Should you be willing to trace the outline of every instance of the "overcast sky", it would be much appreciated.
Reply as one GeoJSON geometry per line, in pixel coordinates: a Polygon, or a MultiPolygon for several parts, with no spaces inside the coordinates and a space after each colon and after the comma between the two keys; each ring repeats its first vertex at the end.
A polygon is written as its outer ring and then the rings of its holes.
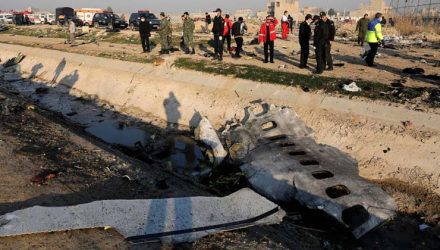
{"type": "MultiPolygon", "coordinates": [[[[110,5],[115,12],[128,12],[135,11],[139,9],[149,9],[156,12],[163,11],[176,13],[185,11],[198,12],[209,10],[213,10],[218,7],[228,11],[244,8],[259,9],[264,9],[265,0],[69,0],[0,0],[0,9],[22,9],[30,6],[45,10],[52,10],[58,7],[62,7],[67,6],[75,8],[82,7],[92,7],[105,8],[110,5]]],[[[361,2],[370,2],[367,0],[300,0],[301,6],[317,6],[326,9],[331,7],[337,9],[343,10],[345,7],[347,10],[358,8],[361,2]]]]}

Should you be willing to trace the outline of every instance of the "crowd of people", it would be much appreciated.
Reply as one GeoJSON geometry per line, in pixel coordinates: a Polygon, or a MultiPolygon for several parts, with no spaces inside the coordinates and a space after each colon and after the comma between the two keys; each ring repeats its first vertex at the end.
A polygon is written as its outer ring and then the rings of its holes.
{"type": "MultiPolygon", "coordinates": [[[[329,71],[333,71],[333,62],[331,50],[336,33],[335,23],[328,18],[326,12],[321,12],[319,16],[314,16],[307,14],[304,21],[299,26],[299,42],[301,49],[300,63],[299,68],[308,68],[308,62],[310,51],[310,41],[313,41],[316,57],[316,74],[322,74],[325,70],[329,71]]],[[[247,30],[247,26],[242,16],[232,21],[229,15],[223,15],[221,9],[216,9],[213,19],[207,12],[205,19],[205,28],[207,31],[212,23],[212,29],[210,30],[213,34],[214,60],[222,61],[226,41],[226,50],[232,53],[232,38],[234,38],[236,45],[235,52],[232,56],[237,58],[241,57],[243,42],[243,37],[247,30]]],[[[264,53],[264,63],[274,63],[275,40],[277,39],[276,28],[281,23],[281,39],[287,39],[289,32],[292,33],[293,19],[286,11],[282,17],[280,22],[273,16],[269,15],[261,25],[259,33],[259,43],[263,43],[264,53]]],[[[377,13],[374,19],[370,21],[367,14],[358,21],[356,29],[358,32],[358,44],[362,46],[366,41],[369,46],[369,51],[364,60],[368,66],[374,66],[374,60],[379,46],[383,45],[382,27],[383,21],[383,17],[381,13],[377,13]]],[[[164,12],[160,13],[161,25],[159,29],[159,34],[161,47],[160,54],[168,54],[173,51],[172,36],[172,27],[170,19],[164,12]]],[[[187,11],[182,15],[183,27],[182,46],[186,54],[195,54],[194,38],[195,23],[187,11]]],[[[151,35],[151,28],[148,22],[145,18],[141,18],[139,29],[143,51],[150,52],[150,45],[149,38],[151,35]]]]}

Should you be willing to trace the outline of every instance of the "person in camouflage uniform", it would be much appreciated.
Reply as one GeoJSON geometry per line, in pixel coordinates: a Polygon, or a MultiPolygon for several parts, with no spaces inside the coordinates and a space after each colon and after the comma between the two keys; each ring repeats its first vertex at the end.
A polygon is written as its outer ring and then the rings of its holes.
{"type": "Polygon", "coordinates": [[[169,54],[169,53],[172,48],[172,30],[171,23],[168,17],[166,17],[164,12],[161,12],[160,15],[161,21],[161,25],[158,31],[160,39],[161,46],[161,50],[160,53],[163,54],[169,54]]]}
{"type": "Polygon", "coordinates": [[[356,31],[358,31],[358,39],[357,41],[358,45],[363,46],[368,29],[368,25],[370,21],[368,17],[368,14],[365,14],[363,18],[359,19],[356,26],[356,31]]]}
{"type": "Polygon", "coordinates": [[[183,37],[185,48],[185,54],[195,54],[194,41],[194,37],[193,39],[194,34],[195,24],[193,20],[189,17],[189,13],[185,12],[183,15],[183,37]],[[190,52],[190,48],[192,49],[190,52]]]}

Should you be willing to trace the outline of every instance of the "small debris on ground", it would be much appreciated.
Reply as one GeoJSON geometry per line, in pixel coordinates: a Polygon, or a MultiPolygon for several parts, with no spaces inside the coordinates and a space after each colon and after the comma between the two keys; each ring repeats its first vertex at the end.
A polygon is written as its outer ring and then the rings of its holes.
{"type": "Polygon", "coordinates": [[[353,82],[348,85],[344,84],[343,86],[343,90],[351,92],[360,92],[363,90],[357,86],[356,82],[353,82]]]}
{"type": "Polygon", "coordinates": [[[58,175],[58,172],[49,170],[45,171],[44,171],[36,175],[31,178],[31,182],[34,184],[41,185],[46,185],[58,175]]]}
{"type": "Polygon", "coordinates": [[[407,120],[409,121],[403,121],[402,124],[405,128],[411,127],[413,125],[411,121],[407,120]]]}

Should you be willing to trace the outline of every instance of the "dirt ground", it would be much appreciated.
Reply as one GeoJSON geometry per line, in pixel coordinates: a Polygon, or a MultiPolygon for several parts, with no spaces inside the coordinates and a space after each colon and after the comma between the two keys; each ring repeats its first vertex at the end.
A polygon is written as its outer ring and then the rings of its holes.
{"type": "MultiPolygon", "coordinates": [[[[131,199],[177,197],[195,195],[215,195],[214,191],[195,185],[168,172],[159,166],[136,161],[117,150],[97,141],[84,133],[81,128],[69,123],[58,116],[16,96],[0,94],[0,102],[8,106],[8,113],[0,112],[0,173],[3,177],[2,190],[0,197],[0,214],[36,205],[47,206],[60,206],[84,203],[104,199],[131,199]],[[156,185],[159,180],[167,179],[168,188],[164,190],[156,185]],[[41,183],[35,179],[37,175],[44,176],[54,175],[41,183]]],[[[327,249],[360,248],[371,249],[375,247],[409,249],[418,248],[435,249],[440,246],[440,196],[426,188],[393,179],[384,179],[375,181],[394,197],[398,205],[398,216],[392,221],[368,234],[360,240],[355,240],[347,233],[324,216],[295,205],[285,208],[289,213],[281,225],[256,227],[232,232],[227,232],[209,236],[191,244],[183,244],[174,246],[157,244],[132,245],[124,240],[117,232],[111,230],[95,229],[2,238],[1,249],[124,249],[311,249],[327,249]],[[427,223],[431,227],[422,231],[417,228],[421,223],[427,223]]]]}
{"type": "MultiPolygon", "coordinates": [[[[281,225],[258,227],[208,236],[194,243],[173,246],[157,244],[143,245],[132,245],[113,230],[94,229],[4,238],[0,238],[0,249],[217,249],[374,249],[440,249],[440,198],[439,149],[440,137],[438,131],[375,121],[371,119],[355,117],[304,108],[296,110],[305,121],[312,127],[319,142],[332,145],[349,154],[359,161],[360,175],[379,185],[397,200],[398,214],[394,220],[374,230],[359,240],[354,239],[346,232],[321,215],[295,205],[286,209],[289,215],[281,225]],[[418,226],[424,223],[430,226],[421,231],[418,226]]],[[[140,199],[174,197],[197,195],[219,195],[216,191],[188,181],[167,171],[163,166],[135,160],[116,148],[95,139],[86,134],[82,128],[68,122],[58,115],[39,108],[38,104],[22,98],[18,93],[0,93],[0,104],[8,104],[9,114],[0,111],[0,173],[3,177],[0,199],[0,214],[36,205],[51,206],[62,206],[106,199],[140,199]],[[157,183],[166,178],[168,189],[159,188],[157,183]],[[45,177],[50,176],[49,180],[36,184],[39,175],[45,177]]],[[[335,62],[342,62],[346,65],[324,74],[328,76],[377,81],[389,84],[397,79],[404,79],[407,86],[436,86],[429,83],[407,77],[401,74],[401,67],[423,67],[428,74],[438,74],[438,68],[421,62],[421,58],[431,61],[440,59],[440,51],[427,48],[409,48],[398,50],[400,57],[382,50],[378,68],[367,68],[358,62],[360,48],[351,42],[334,42],[335,62]]],[[[115,53],[132,58],[157,58],[158,47],[149,55],[142,54],[139,45],[102,42],[71,47],[64,44],[61,38],[43,38],[0,34],[0,42],[47,48],[96,56],[115,53]]],[[[290,41],[277,41],[277,63],[266,66],[279,70],[312,75],[311,70],[302,70],[296,67],[299,59],[296,37],[289,37],[290,41]]],[[[226,57],[225,62],[243,64],[262,65],[261,61],[246,56],[238,60],[226,57]]],[[[245,50],[261,57],[261,46],[246,45],[245,50]]],[[[173,55],[164,57],[167,67],[183,53],[177,52],[173,55]]],[[[205,58],[204,53],[198,50],[197,58],[205,58]]],[[[123,31],[128,34],[137,34],[130,31],[123,31]]],[[[165,136],[169,131],[161,131],[165,136]]],[[[200,34],[203,39],[209,36],[200,34]]]]}
{"type": "MultiPolygon", "coordinates": [[[[409,67],[423,68],[426,75],[439,75],[438,64],[440,60],[440,50],[431,48],[408,47],[397,50],[389,49],[379,49],[379,54],[377,60],[377,68],[366,67],[360,57],[361,47],[351,41],[335,41],[332,45],[332,52],[335,64],[344,64],[344,66],[336,67],[334,71],[325,71],[323,76],[347,78],[353,80],[377,81],[387,85],[400,80],[408,87],[437,86],[431,82],[413,78],[401,73],[403,69],[409,67]]],[[[256,65],[277,70],[281,72],[293,72],[312,76],[316,62],[312,57],[309,61],[310,69],[299,69],[300,49],[296,30],[294,34],[290,34],[288,40],[278,39],[275,44],[275,64],[262,64],[263,52],[262,45],[249,45],[250,41],[256,37],[253,31],[245,37],[244,56],[240,60],[226,55],[223,62],[238,64],[256,65]]],[[[121,53],[125,55],[121,59],[132,57],[155,58],[159,55],[160,45],[153,49],[153,53],[146,55],[141,53],[142,49],[140,45],[134,44],[132,40],[124,44],[101,42],[82,45],[80,40],[78,46],[72,47],[64,44],[64,39],[59,38],[55,39],[40,37],[33,37],[5,34],[0,34],[0,42],[47,48],[91,55],[99,55],[105,53],[121,53]]],[[[207,53],[212,53],[214,49],[205,43],[210,39],[210,35],[196,32],[195,39],[200,42],[196,49],[196,59],[204,59],[207,53]]],[[[162,56],[171,65],[175,58],[185,56],[182,52],[178,51],[169,56],[162,56]]],[[[124,30],[117,36],[124,37],[137,38],[137,31],[124,30]]],[[[21,29],[54,29],[53,27],[29,26],[21,29]]],[[[179,40],[181,32],[174,32],[174,39],[179,40]]],[[[389,33],[396,34],[395,30],[390,29],[389,33]]],[[[383,35],[388,35],[386,28],[383,35]]],[[[158,35],[154,33],[152,39],[158,35]]],[[[233,41],[232,46],[236,46],[233,41]]]]}

